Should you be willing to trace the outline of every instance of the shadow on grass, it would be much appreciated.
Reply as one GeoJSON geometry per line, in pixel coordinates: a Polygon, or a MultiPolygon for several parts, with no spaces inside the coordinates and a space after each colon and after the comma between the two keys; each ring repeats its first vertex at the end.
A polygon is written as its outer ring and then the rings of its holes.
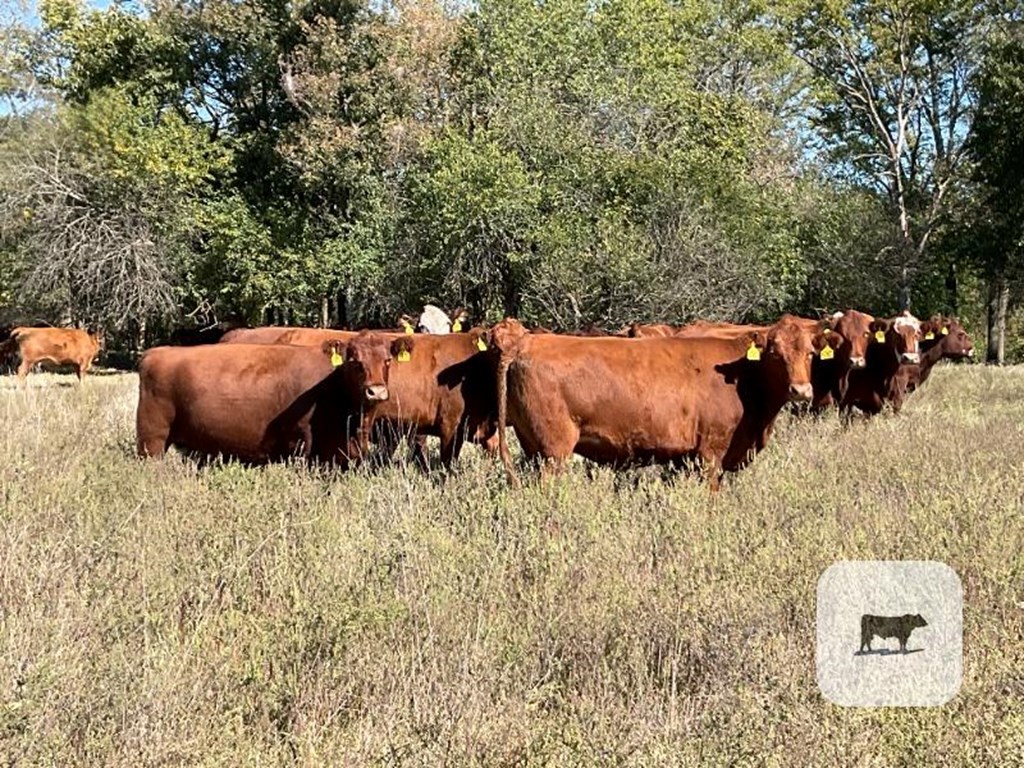
{"type": "Polygon", "coordinates": [[[855,656],[873,656],[904,655],[922,652],[924,648],[910,649],[904,651],[888,649],[880,649],[865,651],[858,651],[853,654],[855,656]]]}

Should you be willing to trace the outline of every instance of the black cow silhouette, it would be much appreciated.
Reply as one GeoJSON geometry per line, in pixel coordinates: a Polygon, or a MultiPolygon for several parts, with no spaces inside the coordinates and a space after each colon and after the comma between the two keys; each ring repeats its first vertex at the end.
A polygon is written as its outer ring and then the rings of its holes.
{"type": "Polygon", "coordinates": [[[908,639],[915,628],[928,626],[927,621],[919,614],[907,614],[895,617],[878,616],[865,614],[861,618],[861,641],[860,652],[871,651],[871,640],[875,636],[885,639],[895,637],[899,640],[900,650],[905,653],[908,639]]]}

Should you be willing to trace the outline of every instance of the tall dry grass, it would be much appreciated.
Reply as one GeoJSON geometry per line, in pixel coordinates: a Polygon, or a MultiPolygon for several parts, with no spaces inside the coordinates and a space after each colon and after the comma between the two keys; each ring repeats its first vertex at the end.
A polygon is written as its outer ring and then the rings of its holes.
{"type": "Polygon", "coordinates": [[[13,765],[698,765],[1007,765],[1024,763],[1024,553],[1024,369],[958,368],[940,369],[901,413],[842,428],[838,418],[782,421],[768,450],[715,497],[686,477],[665,483],[657,470],[619,474],[579,465],[554,482],[510,490],[498,467],[468,448],[456,476],[443,483],[405,467],[341,474],[282,464],[254,470],[229,463],[199,468],[178,456],[147,463],[133,457],[135,376],[91,376],[80,389],[70,377],[34,375],[23,392],[6,376],[0,385],[0,755],[13,765]],[[959,571],[965,594],[964,683],[960,694],[942,709],[850,710],[826,703],[816,689],[813,646],[816,580],[837,559],[941,559],[959,571]]]}

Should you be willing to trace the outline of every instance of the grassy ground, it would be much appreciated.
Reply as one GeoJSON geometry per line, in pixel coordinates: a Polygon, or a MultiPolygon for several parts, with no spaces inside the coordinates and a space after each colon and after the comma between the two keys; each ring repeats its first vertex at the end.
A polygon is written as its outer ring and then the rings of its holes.
{"type": "Polygon", "coordinates": [[[1024,521],[1024,370],[956,367],[938,370],[898,417],[884,416],[843,430],[837,419],[781,422],[770,448],[714,498],[690,479],[665,482],[652,470],[622,476],[579,466],[554,482],[509,490],[499,469],[470,447],[457,475],[444,484],[405,468],[337,475],[290,465],[251,469],[223,463],[199,469],[177,456],[145,463],[133,457],[136,378],[130,375],[93,376],[79,389],[70,376],[37,375],[23,392],[6,376],[0,383],[0,756],[17,765],[342,765],[355,764],[472,765],[1010,765],[1024,762],[1024,521]],[[828,704],[816,690],[814,663],[814,598],[820,572],[836,559],[937,559],[949,563],[962,577],[965,599],[964,683],[960,694],[942,709],[857,711],[828,704]]]}

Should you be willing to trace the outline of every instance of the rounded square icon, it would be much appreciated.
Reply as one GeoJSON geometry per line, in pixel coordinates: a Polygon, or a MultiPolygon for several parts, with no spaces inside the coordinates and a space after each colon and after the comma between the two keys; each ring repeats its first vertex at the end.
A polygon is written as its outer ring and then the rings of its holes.
{"type": "Polygon", "coordinates": [[[962,586],[958,575],[946,564],[933,561],[840,561],[828,567],[820,576],[817,587],[816,632],[816,680],[824,697],[835,704],[854,707],[888,707],[941,706],[958,693],[962,680],[962,586]]]}

